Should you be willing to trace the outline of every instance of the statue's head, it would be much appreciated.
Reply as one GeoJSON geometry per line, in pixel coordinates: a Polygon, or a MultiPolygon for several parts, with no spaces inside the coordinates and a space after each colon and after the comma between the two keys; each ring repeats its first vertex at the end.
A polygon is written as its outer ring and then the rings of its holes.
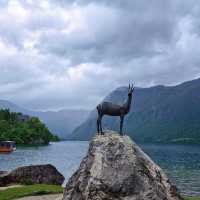
{"type": "Polygon", "coordinates": [[[134,88],[133,83],[131,87],[129,83],[128,92],[128,96],[132,96],[133,90],[134,92],[134,88]]]}

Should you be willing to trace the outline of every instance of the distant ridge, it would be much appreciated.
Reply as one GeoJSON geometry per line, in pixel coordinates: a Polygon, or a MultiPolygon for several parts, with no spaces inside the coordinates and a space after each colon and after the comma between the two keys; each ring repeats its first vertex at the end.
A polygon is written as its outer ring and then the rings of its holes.
{"type": "Polygon", "coordinates": [[[9,101],[0,99],[0,108],[3,109],[7,109],[8,108],[12,111],[17,112],[21,112],[26,113],[31,112],[27,110],[9,101]]]}
{"type": "Polygon", "coordinates": [[[14,112],[20,112],[24,114],[27,114],[31,116],[35,116],[40,118],[40,120],[44,122],[47,126],[53,133],[58,135],[61,138],[65,139],[67,135],[72,133],[72,131],[86,119],[89,113],[89,111],[85,110],[79,110],[65,109],[58,111],[32,111],[21,107],[9,101],[4,100],[0,100],[0,108],[6,109],[7,108],[14,112]]]}
{"type": "MultiPolygon", "coordinates": [[[[124,124],[125,132],[133,138],[137,142],[152,142],[171,143],[175,142],[182,143],[200,143],[200,79],[196,79],[194,80],[185,82],[175,86],[164,86],[160,85],[147,88],[136,88],[133,97],[133,102],[130,113],[126,116],[124,124]]],[[[73,140],[89,140],[96,131],[96,108],[90,114],[87,120],[74,130],[72,134],[67,138],[73,140]]],[[[122,103],[127,97],[127,87],[120,87],[110,93],[104,100],[111,101],[118,103],[122,103]]],[[[119,131],[119,118],[104,117],[102,127],[119,131]]]]}

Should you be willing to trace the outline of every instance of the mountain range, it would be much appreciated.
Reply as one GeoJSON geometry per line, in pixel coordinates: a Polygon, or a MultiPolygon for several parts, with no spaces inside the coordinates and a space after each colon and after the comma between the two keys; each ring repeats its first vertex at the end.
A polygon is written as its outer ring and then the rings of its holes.
{"type": "MultiPolygon", "coordinates": [[[[131,109],[129,113],[125,118],[124,125],[124,132],[132,137],[137,142],[154,142],[169,143],[174,142],[179,143],[200,143],[200,78],[174,86],[165,86],[161,85],[147,88],[135,88],[133,96],[131,109]]],[[[97,113],[95,108],[90,114],[86,121],[76,128],[71,135],[66,137],[71,140],[89,140],[96,132],[96,123],[97,113]]],[[[115,103],[122,104],[127,98],[127,87],[120,87],[110,93],[103,101],[111,101],[115,103]]],[[[119,130],[119,117],[109,117],[105,116],[102,121],[104,129],[108,129],[119,130]]]]}
{"type": "Polygon", "coordinates": [[[79,110],[65,109],[57,111],[32,111],[21,107],[9,101],[4,100],[0,100],[0,108],[4,109],[8,108],[10,111],[15,112],[20,112],[28,115],[37,117],[46,124],[49,129],[55,134],[59,136],[60,138],[64,139],[68,136],[67,135],[72,133],[72,131],[86,119],[89,113],[89,111],[85,110],[79,110]]]}

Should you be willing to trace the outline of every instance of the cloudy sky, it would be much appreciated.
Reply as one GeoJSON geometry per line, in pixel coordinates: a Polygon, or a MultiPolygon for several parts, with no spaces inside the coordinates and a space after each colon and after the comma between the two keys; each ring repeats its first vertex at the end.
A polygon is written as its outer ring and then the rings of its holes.
{"type": "Polygon", "coordinates": [[[30,109],[38,109],[81,108],[92,108],[109,92],[119,86],[134,82],[137,86],[146,87],[159,84],[172,85],[188,80],[200,77],[200,2],[195,0],[113,0],[19,0],[0,0],[0,99],[6,99],[30,109]]]}

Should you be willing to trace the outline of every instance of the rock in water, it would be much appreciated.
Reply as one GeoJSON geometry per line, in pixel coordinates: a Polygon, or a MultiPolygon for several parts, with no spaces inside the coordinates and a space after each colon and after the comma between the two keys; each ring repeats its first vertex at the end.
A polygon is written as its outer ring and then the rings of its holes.
{"type": "Polygon", "coordinates": [[[53,166],[49,164],[45,164],[47,165],[35,165],[20,167],[10,172],[2,172],[0,175],[0,187],[3,186],[5,186],[11,184],[47,184],[62,185],[63,181],[64,183],[64,178],[62,174],[58,172],[56,168],[53,166]]]}
{"type": "Polygon", "coordinates": [[[182,199],[178,193],[176,187],[172,185],[162,169],[155,164],[128,136],[120,136],[119,134],[108,131],[103,135],[98,135],[91,141],[87,155],[82,161],[79,168],[69,180],[66,186],[64,193],[63,200],[178,200],[182,199]]]}

